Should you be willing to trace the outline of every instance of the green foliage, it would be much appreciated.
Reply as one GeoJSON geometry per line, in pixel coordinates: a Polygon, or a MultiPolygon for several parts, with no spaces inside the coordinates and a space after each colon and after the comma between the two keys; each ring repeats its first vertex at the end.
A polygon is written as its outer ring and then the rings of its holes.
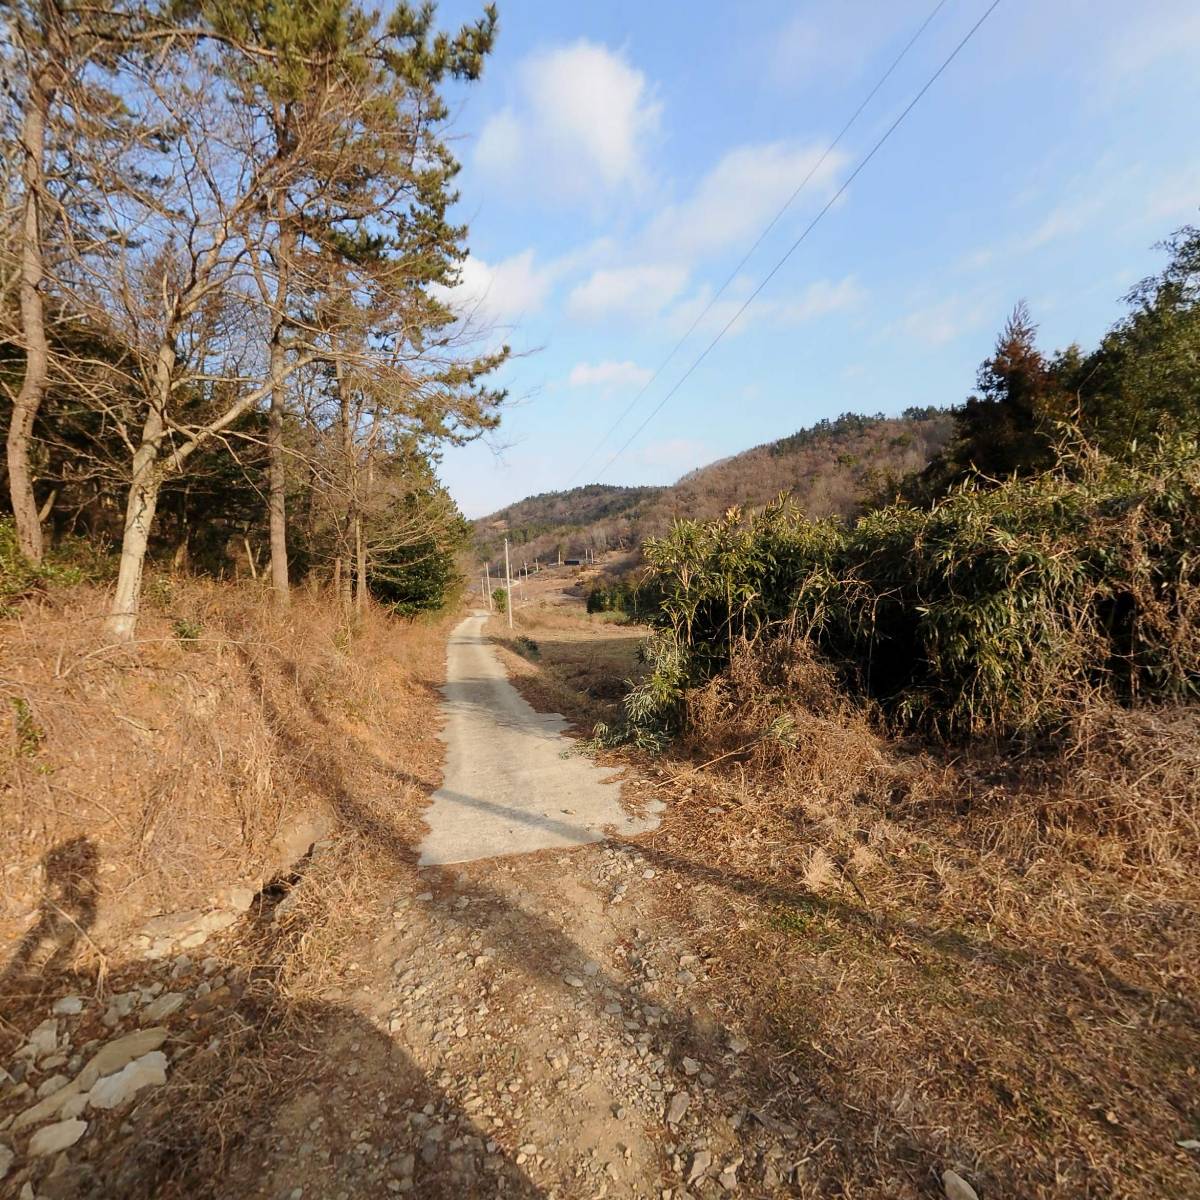
{"type": "MultiPolygon", "coordinates": [[[[85,577],[84,571],[55,554],[40,565],[31,564],[21,553],[12,517],[2,517],[0,521],[0,616],[11,615],[18,601],[45,591],[49,586],[80,583],[85,577]]],[[[75,549],[73,545],[67,548],[66,558],[75,549]]]]}
{"type": "Polygon", "coordinates": [[[186,648],[191,649],[197,648],[200,639],[203,633],[203,627],[199,622],[185,617],[180,617],[173,620],[172,627],[175,636],[186,648]]]}
{"type": "Polygon", "coordinates": [[[1114,457],[1128,457],[1135,448],[1161,434],[1200,434],[1200,230],[1187,225],[1160,245],[1171,257],[1161,273],[1141,281],[1125,298],[1131,310],[1089,355],[1075,346],[1048,358],[1036,346],[1036,329],[1024,304],[1018,305],[1002,330],[993,353],[980,367],[977,393],[954,411],[954,438],[921,475],[909,478],[898,490],[909,499],[928,504],[965,479],[994,482],[1015,474],[1030,475],[1050,468],[1055,460],[1055,445],[1065,425],[1077,429],[1093,445],[1114,457]]]}
{"type": "Polygon", "coordinates": [[[978,392],[954,411],[955,430],[953,440],[925,471],[922,481],[925,497],[939,496],[966,477],[999,480],[1014,474],[1026,475],[1049,467],[1054,461],[1054,418],[1061,412],[1059,371],[1036,347],[1036,329],[1024,304],[1019,304],[1005,323],[992,355],[978,369],[978,392]]]}
{"type": "Polygon", "coordinates": [[[588,593],[586,605],[588,614],[609,613],[620,613],[636,620],[646,619],[658,609],[662,599],[661,592],[652,581],[646,579],[641,572],[625,575],[613,580],[598,583],[588,593]]]}
{"type": "Polygon", "coordinates": [[[833,420],[823,419],[808,427],[769,444],[769,452],[775,456],[786,456],[819,443],[841,440],[848,436],[864,433],[885,422],[887,418],[881,413],[870,415],[844,413],[833,420]]]}
{"type": "Polygon", "coordinates": [[[392,550],[373,564],[368,580],[371,594],[399,616],[409,617],[442,609],[462,586],[462,578],[455,561],[456,549],[443,546],[434,537],[392,550]]]}
{"type": "Polygon", "coordinates": [[[669,697],[723,669],[735,644],[778,636],[806,639],[839,671],[847,688],[877,701],[899,726],[929,728],[945,735],[1010,734],[1047,729],[1095,695],[1122,702],[1188,698],[1200,687],[1200,510],[1200,452],[1194,439],[1164,440],[1127,463],[1088,449],[1066,449],[1055,469],[1029,479],[1011,478],[992,489],[966,483],[928,510],[897,504],[873,510],[851,526],[808,520],[782,501],[746,518],[736,511],[713,523],[679,522],[668,536],[647,543],[646,554],[665,596],[659,623],[681,659],[661,658],[634,704],[647,714],[670,712],[669,697]]]}
{"type": "Polygon", "coordinates": [[[385,544],[370,557],[367,581],[371,594],[398,615],[408,617],[439,610],[452,603],[463,587],[463,578],[456,561],[468,538],[468,526],[444,489],[433,483],[427,482],[403,496],[388,510],[375,519],[385,528],[408,532],[389,545],[385,544]]]}
{"type": "Polygon", "coordinates": [[[165,575],[156,575],[144,584],[143,597],[145,602],[161,610],[169,610],[174,603],[176,590],[172,579],[165,575]]]}
{"type": "Polygon", "coordinates": [[[516,641],[516,645],[518,652],[528,659],[535,660],[540,657],[540,648],[535,640],[525,635],[519,635],[516,641]]]}
{"type": "MultiPolygon", "coordinates": [[[[475,523],[474,546],[480,559],[495,561],[503,555],[503,538],[507,535],[513,547],[523,546],[553,534],[562,540],[564,548],[571,543],[571,535],[579,533],[595,523],[633,517],[663,492],[662,488],[650,486],[638,487],[592,484],[563,491],[533,495],[475,523]]],[[[544,553],[546,559],[553,558],[553,550],[544,553]]]]}
{"type": "Polygon", "coordinates": [[[17,754],[26,758],[36,755],[45,737],[44,732],[36,721],[28,701],[22,697],[14,697],[9,700],[13,713],[17,754]]]}
{"type": "Polygon", "coordinates": [[[474,544],[480,560],[499,562],[505,532],[513,545],[525,545],[520,557],[553,562],[558,553],[575,558],[584,546],[631,549],[667,531],[678,514],[700,519],[714,518],[734,504],[759,505],[786,489],[809,514],[851,516],[860,511],[865,492],[877,492],[889,499],[896,493],[898,479],[925,467],[950,436],[952,418],[949,410],[931,406],[908,408],[900,418],[846,414],[692,471],[667,488],[620,488],[595,485],[531,497],[474,522],[474,544]]]}
{"type": "Polygon", "coordinates": [[[1171,255],[1162,273],[1143,280],[1125,297],[1132,311],[1109,332],[1093,355],[1075,358],[1065,383],[1078,398],[1080,423],[1091,438],[1114,453],[1137,441],[1145,442],[1163,430],[1200,432],[1200,229],[1185,225],[1159,246],[1171,255]]]}
{"type": "Polygon", "coordinates": [[[642,650],[643,659],[650,664],[651,670],[641,682],[631,685],[623,701],[623,716],[614,726],[597,722],[592,740],[595,747],[600,749],[629,744],[650,752],[660,751],[681,726],[685,688],[694,680],[692,672],[693,664],[686,646],[672,633],[660,631],[648,639],[642,650]]]}
{"type": "Polygon", "coordinates": [[[492,599],[497,612],[507,612],[508,596],[507,590],[503,587],[496,587],[492,593],[492,599]]]}

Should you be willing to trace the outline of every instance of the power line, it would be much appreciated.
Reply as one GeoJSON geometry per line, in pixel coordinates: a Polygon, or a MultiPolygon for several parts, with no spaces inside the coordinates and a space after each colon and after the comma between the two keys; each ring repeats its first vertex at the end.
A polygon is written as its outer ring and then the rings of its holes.
{"type": "Polygon", "coordinates": [[[651,412],[642,423],[602,467],[596,478],[601,478],[647,426],[686,381],[774,277],[890,137],[999,5],[1002,0],[992,0],[991,4],[858,164],[837,191],[816,215],[776,264],[651,412]]]}
{"type": "Polygon", "coordinates": [[[766,238],[790,208],[911,49],[948,1],[939,0],[821,155],[709,300],[707,304],[612,425],[595,445],[586,459],[566,483],[568,489],[580,476],[606,442],[652,386],[766,238]]]}

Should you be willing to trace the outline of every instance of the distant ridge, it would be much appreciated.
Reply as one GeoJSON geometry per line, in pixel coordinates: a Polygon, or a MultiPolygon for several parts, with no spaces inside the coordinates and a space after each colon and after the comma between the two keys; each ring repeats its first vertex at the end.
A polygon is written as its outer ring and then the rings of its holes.
{"type": "Polygon", "coordinates": [[[901,416],[845,414],[691,471],[670,487],[624,487],[594,484],[532,496],[473,522],[475,550],[481,559],[499,560],[506,533],[521,559],[553,561],[561,550],[563,557],[575,557],[587,549],[635,548],[646,538],[664,533],[676,517],[712,518],[735,505],[761,507],[785,489],[811,517],[852,517],[864,492],[881,489],[888,481],[922,469],[949,439],[953,420],[949,411],[932,407],[908,410],[901,416]]]}

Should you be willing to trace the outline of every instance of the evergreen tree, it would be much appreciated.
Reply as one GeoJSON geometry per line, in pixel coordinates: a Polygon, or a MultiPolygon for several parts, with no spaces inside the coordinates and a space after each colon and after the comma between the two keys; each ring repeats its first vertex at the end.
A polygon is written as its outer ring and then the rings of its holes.
{"type": "Polygon", "coordinates": [[[1044,469],[1054,461],[1056,425],[1065,413],[1059,359],[1048,360],[1036,346],[1037,330],[1023,301],[1014,308],[1000,333],[993,354],[981,364],[977,378],[977,392],[953,411],[954,433],[951,440],[920,474],[908,476],[895,486],[884,489],[889,496],[922,505],[931,504],[964,479],[999,481],[1014,475],[1027,475],[1044,469]]]}
{"type": "Polygon", "coordinates": [[[1170,261],[1161,273],[1141,281],[1125,298],[1132,311],[1108,333],[1095,352],[1072,365],[1067,381],[1076,397],[1085,434],[1111,453],[1126,456],[1133,442],[1145,442],[1159,432],[1173,431],[1200,432],[1200,229],[1186,225],[1160,245],[1170,253],[1170,261]]]}

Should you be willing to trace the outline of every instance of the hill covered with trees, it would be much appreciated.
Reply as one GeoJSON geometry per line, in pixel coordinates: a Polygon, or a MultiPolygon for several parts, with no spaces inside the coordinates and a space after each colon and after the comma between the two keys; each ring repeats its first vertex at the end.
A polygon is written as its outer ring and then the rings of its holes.
{"type": "Polygon", "coordinates": [[[652,486],[630,487],[590,484],[564,491],[544,493],[529,497],[474,522],[474,546],[480,557],[492,560],[503,553],[503,539],[507,534],[512,545],[523,547],[522,556],[552,557],[561,549],[564,555],[570,555],[590,544],[583,540],[596,525],[618,525],[623,529],[635,524],[646,510],[666,489],[652,486]]]}
{"type": "Polygon", "coordinates": [[[953,425],[950,412],[931,407],[907,410],[902,416],[844,414],[692,471],[670,487],[618,487],[598,484],[531,497],[474,522],[474,546],[481,559],[496,560],[506,533],[523,558],[549,560],[560,554],[573,557],[587,550],[632,549],[649,537],[664,535],[676,518],[714,519],[732,507],[762,506],[786,490],[802,510],[814,517],[853,516],[864,494],[897,484],[902,478],[926,468],[948,444],[953,425]]]}

